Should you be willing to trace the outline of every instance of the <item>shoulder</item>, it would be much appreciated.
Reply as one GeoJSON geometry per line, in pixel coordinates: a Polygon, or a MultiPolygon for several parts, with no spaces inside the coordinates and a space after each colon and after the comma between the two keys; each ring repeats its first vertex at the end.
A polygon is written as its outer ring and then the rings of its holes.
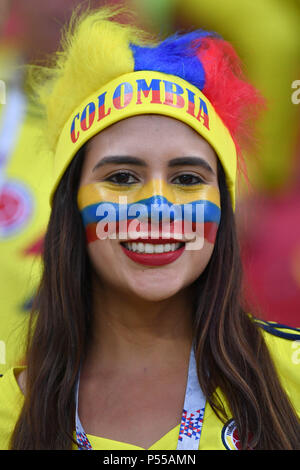
{"type": "Polygon", "coordinates": [[[16,377],[26,369],[23,367],[18,367],[7,370],[0,378],[0,450],[5,450],[9,448],[9,442],[24,402],[24,396],[21,390],[16,377]]]}
{"type": "Polygon", "coordinates": [[[298,366],[300,365],[300,328],[291,327],[287,325],[281,324],[274,322],[265,321],[255,318],[254,321],[261,330],[264,338],[267,344],[271,354],[278,362],[285,366],[289,366],[293,369],[294,367],[299,372],[298,366]]]}
{"type": "MultiPolygon", "coordinates": [[[[257,318],[253,318],[253,319],[257,325],[270,335],[274,337],[280,338],[291,341],[300,341],[300,328],[293,327],[275,322],[271,321],[267,321],[261,320],[257,318]]],[[[267,336],[269,335],[264,335],[267,336]]]]}
{"type": "Polygon", "coordinates": [[[261,330],[267,346],[276,368],[277,372],[282,384],[295,408],[300,415],[300,328],[290,327],[286,325],[274,322],[270,322],[254,319],[255,322],[261,330]]]}

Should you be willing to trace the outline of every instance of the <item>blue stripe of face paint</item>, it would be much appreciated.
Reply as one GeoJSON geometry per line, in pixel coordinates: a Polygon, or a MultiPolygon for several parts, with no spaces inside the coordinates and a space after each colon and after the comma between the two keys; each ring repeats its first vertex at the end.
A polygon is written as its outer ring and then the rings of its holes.
{"type": "Polygon", "coordinates": [[[117,203],[103,202],[91,205],[84,208],[81,212],[84,225],[86,226],[92,223],[97,223],[105,218],[106,222],[117,222],[123,220],[132,220],[146,215],[150,220],[151,216],[151,206],[154,212],[160,208],[161,218],[168,218],[170,213],[171,219],[178,220],[183,219],[190,222],[203,222],[203,220],[197,220],[197,213],[196,208],[198,204],[204,206],[204,222],[214,222],[219,224],[221,215],[220,208],[215,204],[209,201],[203,200],[195,201],[185,204],[174,204],[176,211],[174,217],[168,208],[174,205],[166,200],[163,196],[156,196],[126,205],[117,203]],[[138,213],[139,207],[144,210],[138,213]]]}

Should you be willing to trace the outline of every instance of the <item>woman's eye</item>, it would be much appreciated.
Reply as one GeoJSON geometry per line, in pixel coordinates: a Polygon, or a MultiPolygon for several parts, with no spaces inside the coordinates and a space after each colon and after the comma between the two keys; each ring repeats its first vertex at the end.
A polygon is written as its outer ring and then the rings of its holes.
{"type": "Polygon", "coordinates": [[[175,178],[173,181],[175,184],[188,185],[193,185],[198,184],[205,183],[203,179],[201,177],[190,174],[182,174],[175,178]],[[175,181],[178,180],[178,182],[175,181]]]}
{"type": "Polygon", "coordinates": [[[106,181],[110,181],[114,183],[122,185],[122,184],[127,185],[137,182],[137,179],[131,174],[127,172],[119,172],[117,173],[116,173],[107,178],[106,181]]]}

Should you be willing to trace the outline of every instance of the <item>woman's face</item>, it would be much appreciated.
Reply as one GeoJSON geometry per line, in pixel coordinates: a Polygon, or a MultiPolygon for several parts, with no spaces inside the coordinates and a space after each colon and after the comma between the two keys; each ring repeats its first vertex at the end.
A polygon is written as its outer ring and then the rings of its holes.
{"type": "Polygon", "coordinates": [[[78,198],[78,202],[83,218],[87,235],[87,249],[97,278],[102,286],[150,300],[164,300],[190,285],[204,271],[212,254],[220,216],[220,205],[217,169],[217,157],[211,146],[189,126],[172,118],[158,115],[142,115],[123,120],[107,128],[89,141],[81,176],[78,198]],[[173,213],[167,210],[172,204],[182,210],[182,220],[167,216],[173,213]],[[107,214],[116,219],[106,233],[104,227],[107,214]],[[166,210],[160,213],[167,225],[160,224],[154,217],[162,207],[166,210]],[[97,224],[102,215],[102,225],[97,224]]]}

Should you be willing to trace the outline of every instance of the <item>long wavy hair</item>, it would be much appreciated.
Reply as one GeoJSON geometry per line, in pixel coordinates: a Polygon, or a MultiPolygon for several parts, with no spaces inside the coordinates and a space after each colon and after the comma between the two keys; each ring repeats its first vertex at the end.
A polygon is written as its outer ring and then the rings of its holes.
{"type": "MultiPolygon", "coordinates": [[[[43,259],[44,270],[29,327],[26,364],[27,370],[25,402],[11,440],[11,449],[71,449],[74,442],[75,408],[75,387],[81,361],[85,355],[89,341],[93,319],[91,314],[93,301],[91,286],[92,269],[87,255],[85,234],[76,199],[84,154],[84,148],[79,151],[64,175],[55,193],[51,215],[45,239],[43,259]]],[[[221,218],[213,253],[205,270],[194,283],[197,295],[193,320],[195,334],[197,371],[200,385],[210,405],[223,424],[230,418],[218,391],[222,391],[236,424],[242,449],[300,449],[300,436],[299,421],[281,385],[260,329],[249,314],[242,307],[242,266],[234,216],[222,166],[218,161],[218,179],[221,198],[221,218]]]]}

